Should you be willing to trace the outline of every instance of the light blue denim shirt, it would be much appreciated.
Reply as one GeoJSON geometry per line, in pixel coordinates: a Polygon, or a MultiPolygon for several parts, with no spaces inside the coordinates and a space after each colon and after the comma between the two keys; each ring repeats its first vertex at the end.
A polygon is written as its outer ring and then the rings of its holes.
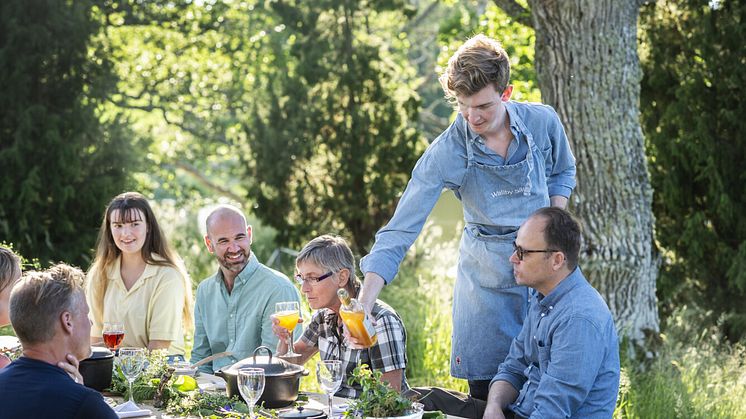
{"type": "MultiPolygon", "coordinates": [[[[549,196],[560,196],[569,197],[575,186],[575,159],[572,153],[563,127],[554,109],[549,106],[535,103],[521,103],[509,101],[505,103],[510,119],[510,128],[514,137],[509,147],[506,160],[486,146],[481,137],[470,130],[461,115],[432,143],[417,162],[409,182],[390,221],[376,234],[375,243],[369,254],[361,259],[360,266],[363,273],[376,272],[388,283],[394,278],[407,251],[417,238],[426,220],[444,188],[451,189],[460,201],[459,191],[467,172],[467,140],[475,145],[474,157],[477,163],[494,166],[513,165],[526,159],[528,148],[526,136],[530,135],[542,154],[549,196]]],[[[484,231],[495,234],[517,229],[523,220],[517,218],[506,225],[496,225],[485,217],[477,220],[467,220],[467,222],[476,222],[484,231]]]]}
{"type": "MultiPolygon", "coordinates": [[[[211,373],[252,355],[254,349],[261,345],[266,346],[275,351],[278,340],[272,331],[270,317],[275,311],[275,303],[287,301],[300,301],[299,292],[285,275],[258,262],[256,257],[252,252],[248,263],[235,279],[234,287],[229,295],[223,281],[223,276],[220,270],[214,275],[202,281],[198,287],[194,313],[195,323],[194,342],[190,361],[194,363],[208,356],[225,351],[233,352],[233,356],[221,358],[203,365],[200,370],[207,373],[211,373]]],[[[300,335],[302,329],[299,325],[294,331],[295,337],[300,335]]]]}
{"type": "Polygon", "coordinates": [[[517,398],[509,407],[523,417],[538,418],[612,418],[618,393],[620,374],[619,347],[617,335],[611,313],[600,295],[587,281],[578,267],[545,297],[534,290],[531,298],[529,312],[520,333],[511,346],[508,357],[500,366],[493,382],[498,380],[507,381],[520,392],[517,398]]]}

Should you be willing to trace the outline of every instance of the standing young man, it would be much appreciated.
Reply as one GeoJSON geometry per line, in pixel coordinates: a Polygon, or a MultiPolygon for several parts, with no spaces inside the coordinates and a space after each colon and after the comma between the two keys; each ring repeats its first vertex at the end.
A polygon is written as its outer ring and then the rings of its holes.
{"type": "Polygon", "coordinates": [[[377,234],[374,246],[360,264],[365,279],[360,298],[368,311],[385,284],[393,279],[406,252],[415,240],[444,188],[450,189],[462,203],[466,223],[460,246],[460,255],[454,294],[451,375],[468,380],[471,396],[486,400],[490,382],[507,353],[512,340],[519,332],[527,310],[528,292],[525,287],[517,285],[508,259],[513,251],[513,243],[519,226],[534,210],[551,205],[564,208],[575,185],[575,161],[562,125],[555,111],[548,105],[510,102],[513,86],[509,84],[510,60],[499,42],[479,34],[466,42],[452,57],[440,80],[447,97],[457,103],[459,112],[455,120],[428,148],[416,164],[410,181],[391,220],[377,234]]]}

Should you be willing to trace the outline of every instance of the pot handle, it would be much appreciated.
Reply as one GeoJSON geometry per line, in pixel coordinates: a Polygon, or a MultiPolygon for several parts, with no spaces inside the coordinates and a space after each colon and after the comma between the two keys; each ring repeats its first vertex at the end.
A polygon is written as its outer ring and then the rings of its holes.
{"type": "Polygon", "coordinates": [[[266,346],[259,346],[254,350],[253,355],[253,360],[255,365],[256,363],[256,357],[259,351],[263,349],[268,353],[269,357],[268,363],[271,364],[272,362],[272,358],[273,354],[271,350],[266,346]]]}

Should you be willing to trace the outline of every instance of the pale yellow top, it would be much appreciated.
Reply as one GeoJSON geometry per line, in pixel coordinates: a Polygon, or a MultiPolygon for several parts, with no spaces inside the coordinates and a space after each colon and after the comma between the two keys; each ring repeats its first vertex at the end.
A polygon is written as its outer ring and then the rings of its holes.
{"type": "Polygon", "coordinates": [[[181,273],[176,268],[148,264],[140,278],[135,282],[129,291],[125,288],[120,269],[121,258],[115,262],[107,273],[109,283],[104,296],[103,313],[96,309],[96,305],[92,303],[94,299],[90,274],[86,282],[86,293],[90,310],[90,318],[92,322],[91,336],[102,336],[103,322],[122,322],[125,330],[125,337],[120,347],[146,347],[151,340],[165,340],[172,341],[167,354],[184,354],[184,327],[182,319],[185,297],[184,281],[181,273]]]}

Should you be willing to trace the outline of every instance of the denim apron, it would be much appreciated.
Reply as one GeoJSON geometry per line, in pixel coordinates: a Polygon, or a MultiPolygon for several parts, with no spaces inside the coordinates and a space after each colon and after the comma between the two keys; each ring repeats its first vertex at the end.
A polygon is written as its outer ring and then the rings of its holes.
{"type": "MultiPolygon", "coordinates": [[[[527,288],[516,284],[509,258],[513,252],[513,243],[520,225],[533,211],[550,205],[546,180],[544,158],[529,132],[519,118],[513,118],[528,147],[526,158],[519,163],[499,166],[487,165],[476,162],[474,156],[474,141],[466,135],[467,171],[460,188],[455,193],[462,203],[466,224],[461,241],[456,283],[454,288],[451,376],[472,380],[490,380],[497,373],[498,367],[507,355],[513,338],[519,334],[523,320],[527,312],[529,295],[527,288]]],[[[464,133],[469,132],[464,119],[464,133]]]]}

